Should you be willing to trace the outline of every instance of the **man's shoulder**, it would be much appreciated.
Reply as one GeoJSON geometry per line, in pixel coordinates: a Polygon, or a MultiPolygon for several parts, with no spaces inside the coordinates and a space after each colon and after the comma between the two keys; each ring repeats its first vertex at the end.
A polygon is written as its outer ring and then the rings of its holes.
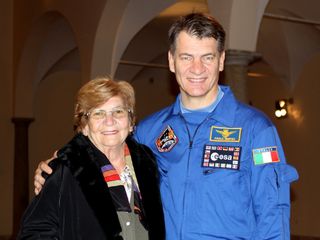
{"type": "Polygon", "coordinates": [[[244,120],[250,122],[250,125],[260,125],[266,127],[272,126],[274,125],[270,118],[266,115],[266,113],[254,106],[242,103],[239,103],[238,105],[237,114],[239,118],[244,120]]]}
{"type": "Polygon", "coordinates": [[[146,144],[148,146],[149,141],[153,141],[151,140],[155,137],[154,136],[159,134],[159,129],[162,125],[163,122],[169,117],[172,112],[173,105],[170,106],[166,107],[157,112],[154,113],[148,116],[139,122],[136,128],[135,133],[134,135],[136,140],[138,140],[138,142],[146,144]]]}
{"type": "Polygon", "coordinates": [[[228,86],[220,85],[221,88],[224,93],[220,106],[220,109],[224,109],[222,111],[223,113],[228,112],[230,115],[230,113],[234,113],[234,117],[239,120],[242,121],[248,121],[246,120],[253,121],[251,120],[260,122],[270,123],[270,120],[268,116],[262,111],[257,107],[250,104],[250,105],[241,101],[235,97],[230,87],[228,86]]]}

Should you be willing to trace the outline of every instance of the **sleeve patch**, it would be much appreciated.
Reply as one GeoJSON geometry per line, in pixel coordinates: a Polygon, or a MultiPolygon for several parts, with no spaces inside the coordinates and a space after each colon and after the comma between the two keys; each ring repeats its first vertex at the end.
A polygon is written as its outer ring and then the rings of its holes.
{"type": "Polygon", "coordinates": [[[269,163],[280,162],[279,156],[278,154],[277,147],[273,146],[275,147],[268,147],[256,149],[252,149],[254,162],[255,165],[259,165],[269,163]]]}

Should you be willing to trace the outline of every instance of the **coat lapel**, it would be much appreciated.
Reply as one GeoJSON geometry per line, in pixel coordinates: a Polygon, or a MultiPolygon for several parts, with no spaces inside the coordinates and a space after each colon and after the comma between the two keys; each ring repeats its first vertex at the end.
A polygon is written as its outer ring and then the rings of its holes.
{"type": "Polygon", "coordinates": [[[93,211],[108,239],[115,239],[121,231],[120,223],[108,188],[105,182],[101,171],[97,165],[97,157],[94,153],[94,149],[83,134],[78,134],[62,149],[58,152],[58,156],[69,168],[74,177],[78,182],[81,189],[89,205],[93,211]]]}
{"type": "Polygon", "coordinates": [[[149,233],[149,239],[165,239],[165,235],[164,218],[159,187],[159,183],[158,170],[155,158],[151,150],[147,147],[143,145],[137,143],[134,139],[129,136],[126,142],[129,148],[135,173],[136,175],[142,197],[143,208],[144,210],[144,214],[146,217],[147,226],[149,233]]]}
{"type": "MultiPolygon", "coordinates": [[[[66,166],[68,166],[72,174],[77,181],[89,205],[93,211],[108,239],[123,239],[120,235],[121,231],[121,227],[116,210],[114,206],[112,198],[99,166],[97,165],[98,159],[97,151],[90,141],[83,134],[77,134],[65,147],[58,152],[58,156],[66,166]]],[[[164,220],[160,194],[157,164],[153,155],[150,149],[143,145],[138,144],[134,139],[129,136],[126,141],[129,148],[135,173],[136,175],[142,197],[143,207],[146,216],[147,226],[149,234],[149,239],[164,239],[165,232],[164,229],[164,220]]]]}

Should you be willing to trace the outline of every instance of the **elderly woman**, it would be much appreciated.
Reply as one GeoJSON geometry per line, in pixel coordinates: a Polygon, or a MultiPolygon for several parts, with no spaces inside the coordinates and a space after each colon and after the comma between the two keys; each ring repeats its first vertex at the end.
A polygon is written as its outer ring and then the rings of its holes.
{"type": "Polygon", "coordinates": [[[158,176],[156,162],[151,151],[145,146],[137,143],[130,135],[134,125],[134,108],[135,102],[134,91],[131,85],[123,81],[118,82],[105,78],[99,78],[90,81],[79,90],[76,103],[74,119],[77,133],[71,141],[58,152],[56,159],[50,162],[50,166],[54,169],[54,173],[49,176],[40,194],[34,198],[24,215],[18,239],[122,239],[126,240],[163,239],[165,235],[163,215],[158,182],[158,176]]]}

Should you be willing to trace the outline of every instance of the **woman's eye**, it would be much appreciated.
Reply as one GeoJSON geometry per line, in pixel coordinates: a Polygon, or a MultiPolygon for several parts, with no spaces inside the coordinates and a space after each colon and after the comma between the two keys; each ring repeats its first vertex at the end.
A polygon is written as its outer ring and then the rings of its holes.
{"type": "Polygon", "coordinates": [[[113,111],[113,116],[116,117],[121,117],[125,115],[125,110],[123,109],[117,109],[113,111]]]}
{"type": "Polygon", "coordinates": [[[116,112],[115,113],[119,114],[124,113],[124,110],[122,109],[118,109],[114,111],[116,112]]]}
{"type": "Polygon", "coordinates": [[[103,118],[105,115],[105,111],[95,111],[97,112],[93,112],[92,116],[95,118],[103,118]]]}

